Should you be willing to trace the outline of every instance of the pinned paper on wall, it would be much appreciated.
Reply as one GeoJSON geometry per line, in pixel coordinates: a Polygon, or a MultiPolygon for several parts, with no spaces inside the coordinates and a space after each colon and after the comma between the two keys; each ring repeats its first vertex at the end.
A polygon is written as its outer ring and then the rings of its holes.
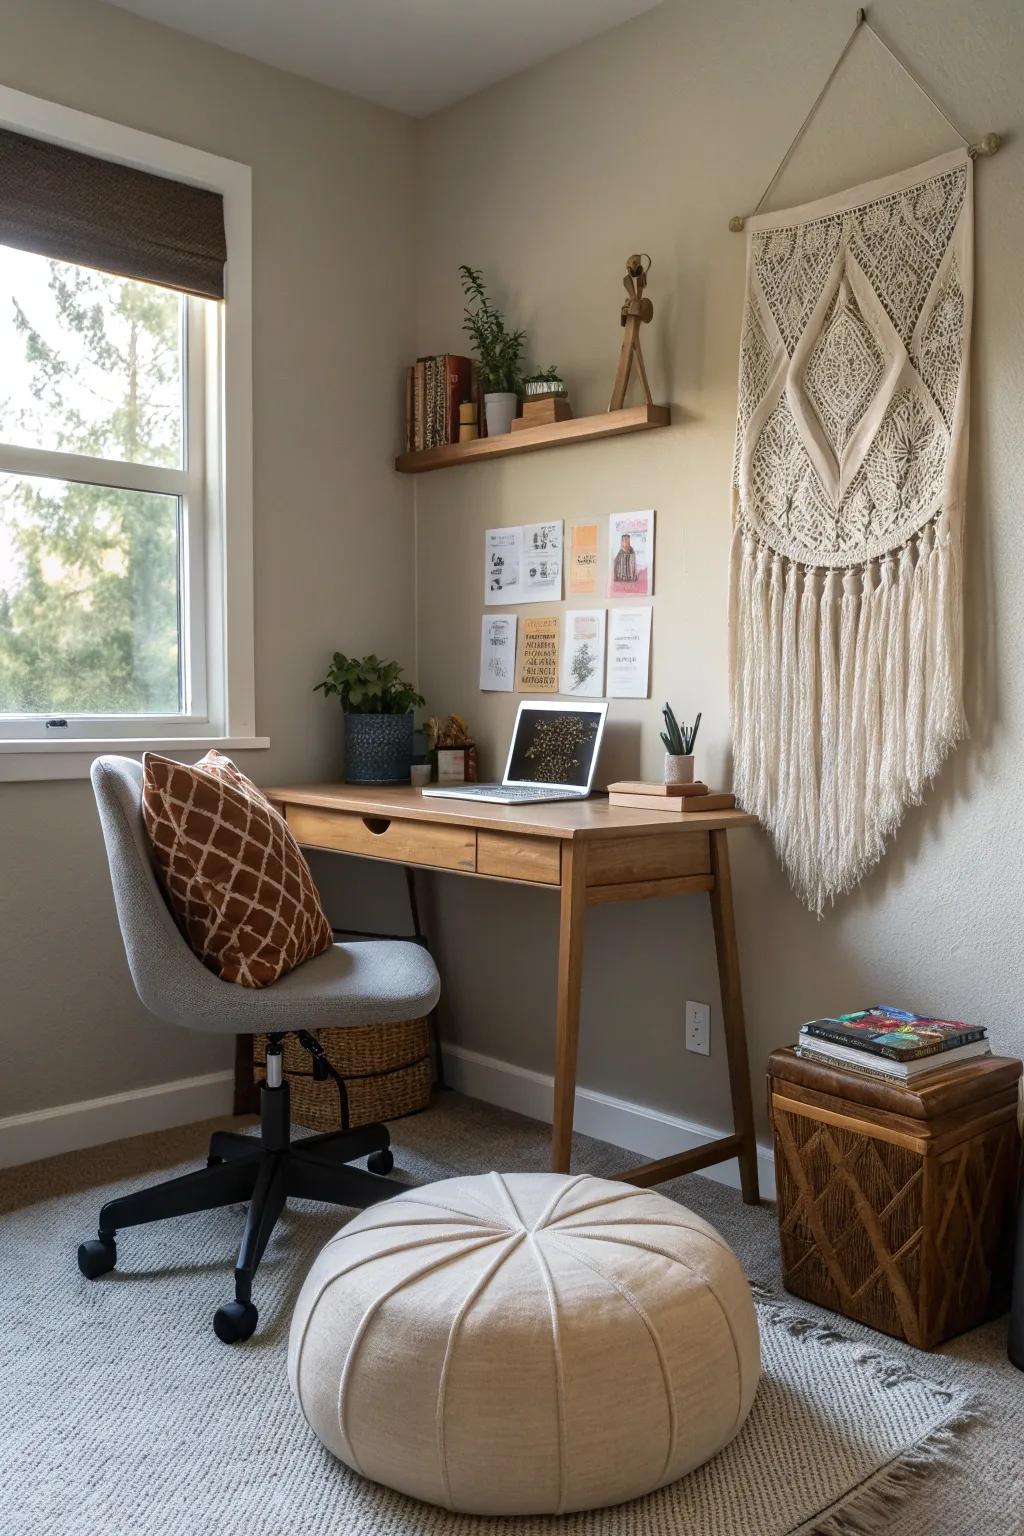
{"type": "Polygon", "coordinates": [[[611,698],[647,698],[649,691],[649,669],[652,617],[653,610],[650,606],[636,609],[615,608],[610,611],[607,694],[611,698]]]}
{"type": "Polygon", "coordinates": [[[517,615],[483,615],[482,622],[479,688],[484,691],[512,691],[514,686],[516,650],[517,615]]]}
{"type": "Polygon", "coordinates": [[[607,596],[619,596],[647,597],[654,593],[654,510],[632,513],[612,513],[609,520],[608,577],[607,596]]]}
{"type": "Polygon", "coordinates": [[[558,635],[559,621],[557,617],[523,618],[516,679],[516,691],[529,694],[552,694],[558,692],[558,635]]]}
{"type": "Polygon", "coordinates": [[[514,603],[518,601],[523,528],[517,526],[487,530],[485,534],[485,569],[484,600],[487,605],[514,603]]]}
{"type": "Polygon", "coordinates": [[[519,596],[511,600],[520,602],[561,601],[562,593],[563,525],[560,520],[524,526],[521,530],[522,539],[520,565],[519,596]]]}
{"type": "Polygon", "coordinates": [[[571,550],[568,569],[568,589],[570,593],[581,595],[596,595],[598,590],[598,528],[596,524],[581,524],[571,527],[571,550]]]}
{"type": "Polygon", "coordinates": [[[602,697],[604,690],[606,610],[570,609],[564,613],[561,653],[561,693],[578,697],[602,697]]]}

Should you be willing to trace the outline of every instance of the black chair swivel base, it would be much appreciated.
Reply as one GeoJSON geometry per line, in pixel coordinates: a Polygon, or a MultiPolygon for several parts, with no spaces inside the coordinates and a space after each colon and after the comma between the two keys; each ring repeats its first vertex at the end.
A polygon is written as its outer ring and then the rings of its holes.
{"type": "Polygon", "coordinates": [[[106,1203],[100,1213],[98,1238],[82,1243],[78,1251],[79,1270],[90,1281],[114,1270],[117,1259],[116,1234],[120,1229],[248,1201],[245,1224],[234,1275],[235,1299],[216,1310],[213,1329],[223,1342],[234,1343],[250,1338],[259,1318],[252,1300],[253,1279],[271,1234],[289,1196],[360,1209],[402,1192],[407,1186],[386,1177],[393,1168],[388,1129],[378,1124],[290,1141],[289,1089],[284,1081],[278,1086],[260,1085],[261,1126],[259,1139],[224,1130],[213,1133],[206,1168],[106,1203]],[[368,1171],[351,1166],[353,1159],[366,1157],[368,1171]]]}

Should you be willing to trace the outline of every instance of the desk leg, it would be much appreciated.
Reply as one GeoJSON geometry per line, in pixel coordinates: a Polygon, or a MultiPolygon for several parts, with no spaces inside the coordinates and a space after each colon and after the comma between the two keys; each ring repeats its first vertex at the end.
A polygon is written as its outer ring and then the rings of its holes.
{"type": "Polygon", "coordinates": [[[585,917],[585,847],[566,839],[562,845],[557,1011],[551,1165],[553,1172],[570,1171],[578,1045],[585,917]]]}
{"type": "Polygon", "coordinates": [[[710,833],[711,867],[714,884],[710,897],[718,966],[734,1126],[743,1143],[739,1156],[742,1197],[746,1204],[757,1204],[759,1200],[757,1153],[753,1117],[750,1076],[732,895],[731,875],[726,830],[715,830],[710,833]]]}

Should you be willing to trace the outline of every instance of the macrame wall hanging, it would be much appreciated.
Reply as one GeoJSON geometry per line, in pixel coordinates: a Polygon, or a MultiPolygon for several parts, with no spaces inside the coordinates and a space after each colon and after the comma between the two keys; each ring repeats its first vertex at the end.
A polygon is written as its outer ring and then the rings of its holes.
{"type": "Polygon", "coordinates": [[[972,158],[999,147],[994,134],[985,150],[965,148],[883,180],[795,209],[731,222],[748,230],[747,294],[742,336],[733,498],[734,529],[731,572],[731,692],[735,789],[739,803],[762,819],[798,895],[816,913],[862,878],[965,730],[962,702],[961,552],[967,455],[969,356],[972,290],[972,158]]]}

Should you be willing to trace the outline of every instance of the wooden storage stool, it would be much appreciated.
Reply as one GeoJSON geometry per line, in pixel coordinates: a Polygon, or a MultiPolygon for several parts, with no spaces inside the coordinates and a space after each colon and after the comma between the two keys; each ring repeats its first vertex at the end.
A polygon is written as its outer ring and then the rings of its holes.
{"type": "Polygon", "coordinates": [[[791,1292],[926,1350],[996,1314],[1007,1302],[1010,1238],[1020,1150],[1016,1113],[1021,1061],[991,1056],[935,1069],[907,1088],[801,1058],[791,1049],[782,1049],[769,1058],[769,1108],[773,1131],[784,1283],[791,1292]]]}

